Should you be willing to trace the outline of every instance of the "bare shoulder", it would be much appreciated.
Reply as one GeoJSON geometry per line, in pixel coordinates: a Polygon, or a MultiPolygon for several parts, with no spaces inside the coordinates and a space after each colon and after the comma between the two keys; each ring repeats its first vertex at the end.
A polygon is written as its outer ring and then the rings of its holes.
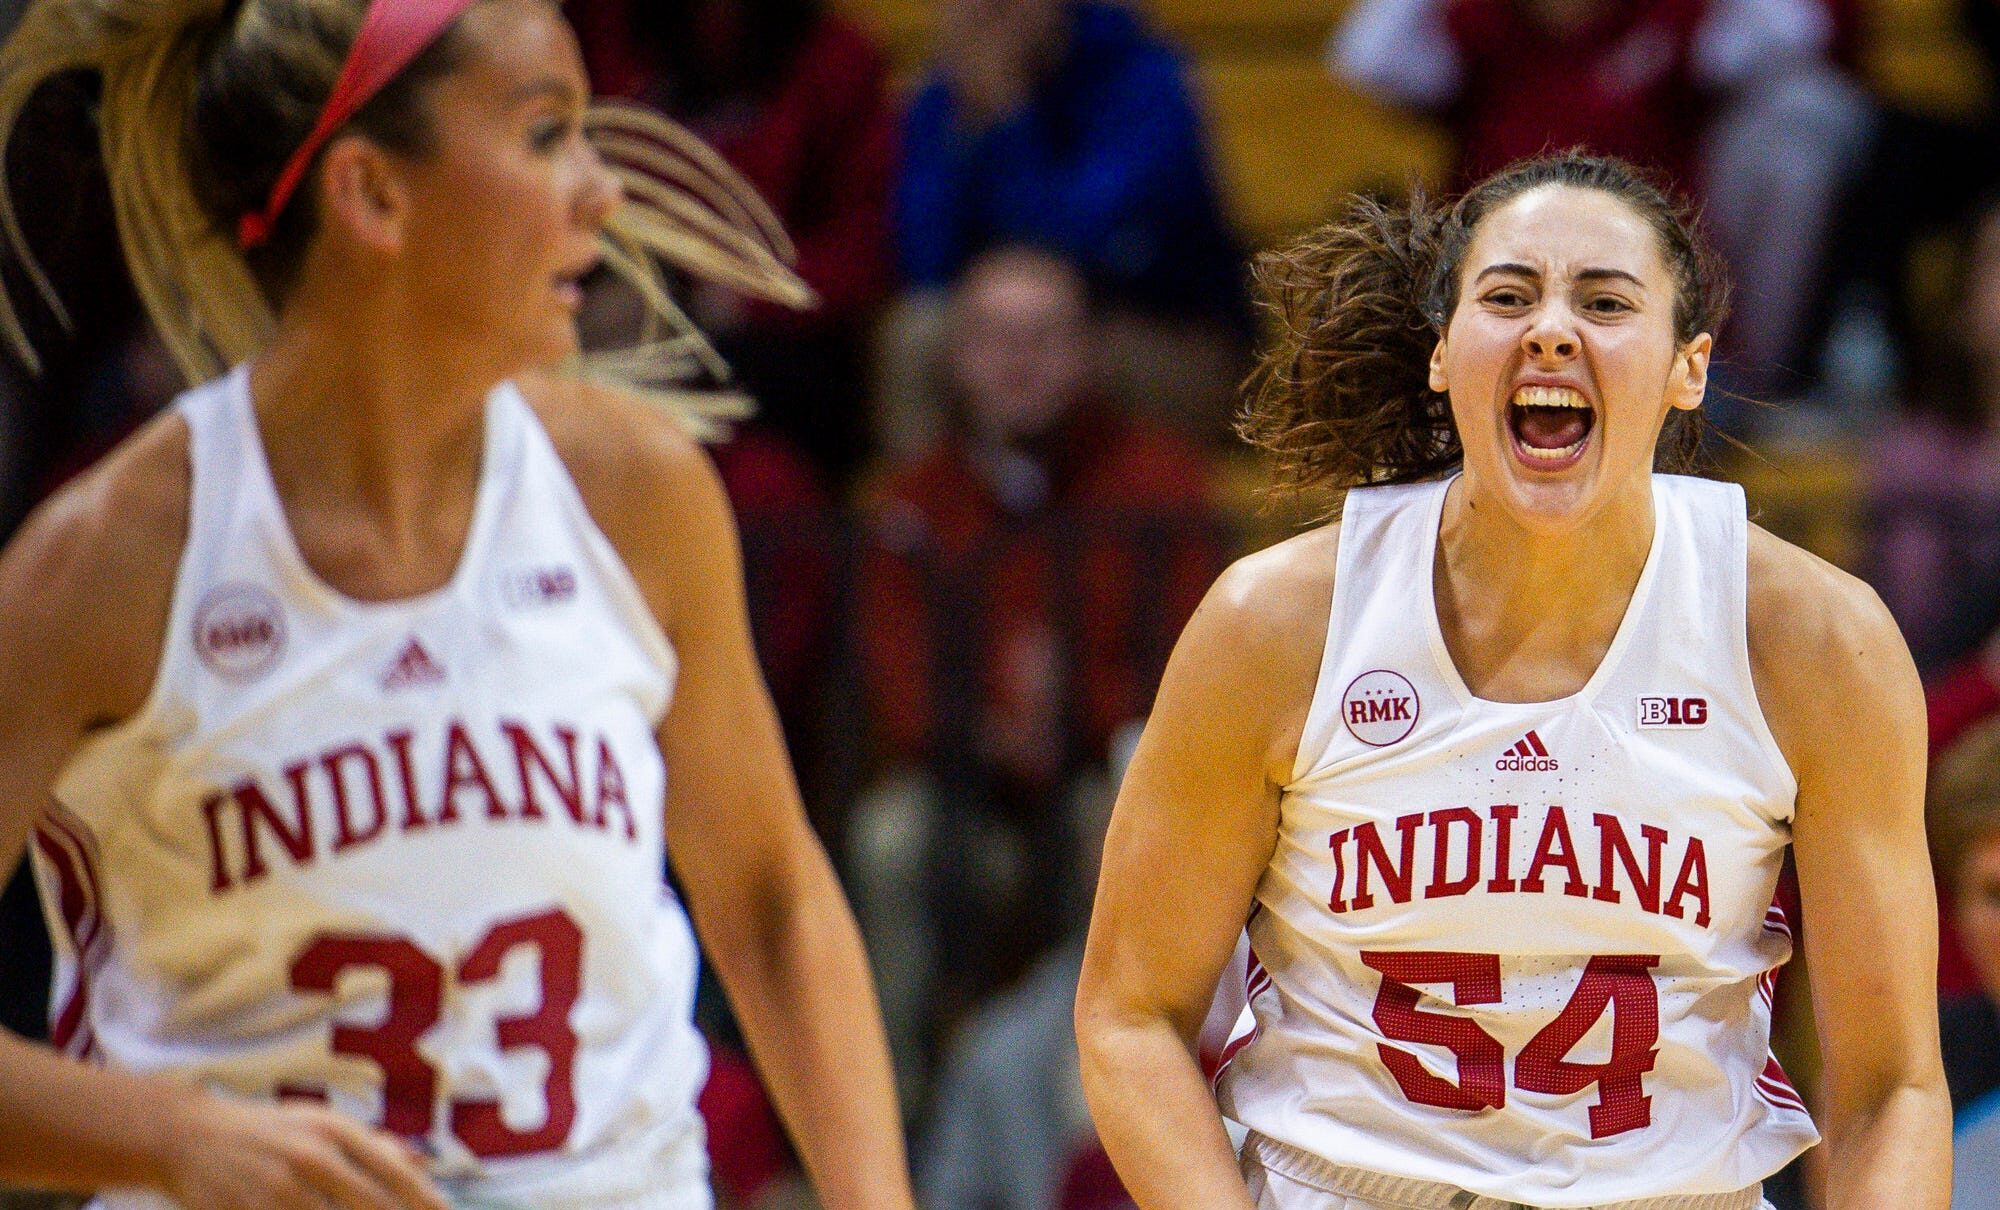
{"type": "Polygon", "coordinates": [[[15,667],[76,704],[92,725],[134,714],[145,699],[159,663],[180,558],[188,537],[191,479],[188,428],[176,413],[156,418],[36,509],[0,555],[0,629],[17,655],[15,667]]]}
{"type": "Polygon", "coordinates": [[[1923,724],[1921,690],[1908,650],[1890,613],[1870,586],[1822,559],[1753,525],[1748,540],[1748,645],[1757,694],[1781,746],[1797,767],[1818,737],[1835,732],[1841,715],[1863,709],[1915,715],[1916,726],[1923,724]]]}
{"type": "Polygon", "coordinates": [[[646,400],[605,385],[567,377],[534,374],[520,381],[523,394],[537,415],[594,520],[627,565],[665,626],[682,573],[711,571],[710,560],[734,551],[734,537],[728,502],[711,459],[675,416],[646,400]]]}
{"type": "Polygon", "coordinates": [[[1258,730],[1271,738],[1266,764],[1277,782],[1287,780],[1310,707],[1326,642],[1339,540],[1338,523],[1311,530],[1235,561],[1216,581],[1189,623],[1174,658],[1231,708],[1259,721],[1258,730]]]}
{"type": "Polygon", "coordinates": [[[521,380],[522,391],[595,514],[602,503],[607,509],[626,504],[641,505],[658,498],[657,493],[688,488],[689,482],[710,479],[709,462],[698,443],[670,413],[640,397],[591,381],[548,375],[532,375],[521,380]]]}
{"type": "Polygon", "coordinates": [[[1213,616],[1215,623],[1233,633],[1244,654],[1264,650],[1275,656],[1297,656],[1299,647],[1311,646],[1311,661],[1316,668],[1330,611],[1339,538],[1338,522],[1310,530],[1238,559],[1221,574],[1200,608],[1213,616]]]}

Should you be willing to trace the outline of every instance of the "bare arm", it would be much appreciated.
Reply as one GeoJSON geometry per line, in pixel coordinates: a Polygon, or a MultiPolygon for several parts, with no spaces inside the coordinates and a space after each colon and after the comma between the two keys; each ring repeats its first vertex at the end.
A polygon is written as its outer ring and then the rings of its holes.
{"type": "Polygon", "coordinates": [[[1102,1141],[1134,1199],[1146,1210],[1250,1210],[1251,1203],[1195,1051],[1198,1032],[1277,840],[1279,786],[1289,779],[1320,656],[1331,590],[1333,531],[1325,529],[1245,560],[1225,573],[1192,618],[1169,663],[1154,711],[1123,783],[1108,834],[1076,1009],[1083,1084],[1102,1141]]]}
{"type": "MultiPolygon", "coordinates": [[[[131,716],[143,702],[155,668],[186,521],[185,430],[159,423],[37,513],[0,557],[0,683],[15,706],[0,712],[0,870],[14,869],[62,766],[91,729],[131,716]]],[[[0,1181],[84,1193],[111,1186],[145,1186],[168,1193],[184,1206],[239,1210],[270,1206],[446,1209],[405,1150],[388,1138],[319,1107],[228,1103],[168,1080],[86,1065],[0,1031],[0,1181]]]]}
{"type": "Polygon", "coordinates": [[[1804,912],[1804,939],[1823,1062],[1821,1081],[1829,1205],[1835,1210],[1884,1206],[1945,1208],[1949,1202],[1951,1115],[1939,1052],[1936,998],[1937,911],[1923,828],[1925,705],[1915,669],[1889,613],[1864,585],[1760,533],[1752,548],[1751,644],[1761,700],[1800,783],[1793,838],[1804,912]]]}
{"type": "Polygon", "coordinates": [[[823,850],[807,821],[773,707],[756,662],[749,631],[737,537],[722,488],[704,454],[663,417],[627,400],[598,398],[615,438],[638,455],[612,475],[579,474],[598,518],[642,584],[681,661],[674,699],[659,735],[668,771],[667,844],[706,955],[728,992],[755,1060],[829,1210],[902,1209],[913,1205],[883,1027],[858,930],[823,850]]]}

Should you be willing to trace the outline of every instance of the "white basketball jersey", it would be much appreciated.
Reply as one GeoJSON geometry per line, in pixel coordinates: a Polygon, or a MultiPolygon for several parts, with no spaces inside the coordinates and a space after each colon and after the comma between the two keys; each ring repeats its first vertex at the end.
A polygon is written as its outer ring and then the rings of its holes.
{"type": "Polygon", "coordinates": [[[1754,1185],[1817,1140],[1813,1125],[1768,1050],[1771,987],[1792,943],[1773,896],[1787,845],[1797,785],[1764,720],[1752,685],[1746,637],[1746,518],[1739,488],[1690,478],[1654,476],[1655,537],[1626,614],[1598,669],[1574,696],[1515,705],[1475,698],[1452,665],[1437,620],[1431,584],[1446,482],[1355,490],[1346,497],[1327,646],[1291,784],[1283,791],[1279,840],[1249,924],[1251,1032],[1240,1038],[1217,1087],[1224,1113],[1278,1144],[1336,1163],[1539,1206],[1572,1207],[1668,1195],[1730,1193],[1754,1185]]]}
{"type": "MultiPolygon", "coordinates": [[[[343,597],[308,569],[288,530],[255,426],[242,368],[178,401],[192,437],[191,521],[157,681],[139,714],[88,741],[59,777],[52,816],[34,839],[36,870],[58,952],[52,1035],[58,1047],[121,1068],[167,1074],[230,1096],[317,1099],[418,1144],[449,1192],[479,1206],[699,1208],[708,1205],[703,1134],[692,1103],[705,1077],[706,1051],[690,1020],[697,961],[689,921],[663,881],[663,763],[654,733],[671,699],[676,657],[626,569],[591,517],[539,422],[511,384],[495,389],[486,404],[484,457],[468,541],[451,582],[417,598],[375,604],[343,597]]],[[[105,1206],[165,1206],[158,1197],[107,1193],[105,1206]]]]}

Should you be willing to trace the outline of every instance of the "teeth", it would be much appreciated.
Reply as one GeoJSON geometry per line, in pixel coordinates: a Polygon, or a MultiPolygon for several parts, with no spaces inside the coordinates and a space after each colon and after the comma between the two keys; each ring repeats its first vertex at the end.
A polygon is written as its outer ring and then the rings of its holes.
{"type": "Polygon", "coordinates": [[[1574,454],[1584,445],[1588,438],[1587,436],[1568,446],[1555,449],[1540,449],[1518,441],[1514,444],[1524,455],[1533,460],[1555,461],[1566,458],[1574,454]]]}
{"type": "Polygon", "coordinates": [[[1531,407],[1587,408],[1588,404],[1581,394],[1572,388],[1531,385],[1519,388],[1510,401],[1517,406],[1531,407]]]}

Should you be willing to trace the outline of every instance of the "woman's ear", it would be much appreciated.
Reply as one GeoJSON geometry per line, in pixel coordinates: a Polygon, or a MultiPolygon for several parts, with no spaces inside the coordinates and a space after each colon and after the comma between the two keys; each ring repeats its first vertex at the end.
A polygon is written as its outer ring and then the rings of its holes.
{"type": "Polygon", "coordinates": [[[384,254],[400,253],[407,237],[409,194],[403,165],[388,153],[365,138],[353,135],[334,139],[322,153],[318,185],[321,227],[340,232],[348,241],[384,254]]]}
{"type": "Polygon", "coordinates": [[[1428,381],[1430,389],[1439,394],[1448,393],[1448,381],[1444,366],[1446,351],[1446,339],[1441,333],[1430,357],[1428,381]]]}
{"type": "Polygon", "coordinates": [[[1713,338],[1707,333],[1700,333],[1677,351],[1667,385],[1666,398],[1670,406],[1684,410],[1693,410],[1702,404],[1705,394],[1713,338]]]}

